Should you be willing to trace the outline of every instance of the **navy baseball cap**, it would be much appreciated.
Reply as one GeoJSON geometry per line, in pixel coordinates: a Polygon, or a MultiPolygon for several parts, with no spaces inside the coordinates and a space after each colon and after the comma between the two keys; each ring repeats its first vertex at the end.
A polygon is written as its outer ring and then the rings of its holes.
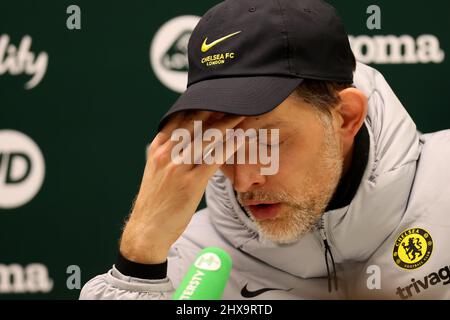
{"type": "Polygon", "coordinates": [[[179,111],[190,110],[214,111],[247,116],[255,116],[271,111],[286,99],[304,79],[324,80],[351,84],[353,80],[353,71],[355,60],[345,29],[334,7],[321,0],[226,0],[215,6],[205,13],[193,31],[188,44],[188,56],[189,64],[187,89],[178,99],[160,121],[160,129],[169,116],[179,111]]]}

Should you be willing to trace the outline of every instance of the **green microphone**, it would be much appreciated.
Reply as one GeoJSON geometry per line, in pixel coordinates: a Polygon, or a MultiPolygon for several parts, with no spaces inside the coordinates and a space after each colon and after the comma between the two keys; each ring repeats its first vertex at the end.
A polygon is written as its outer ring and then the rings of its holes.
{"type": "Polygon", "coordinates": [[[197,256],[194,264],[192,264],[172,298],[174,300],[219,300],[221,299],[231,271],[232,263],[232,259],[226,252],[219,248],[215,247],[209,247],[202,250],[197,256]]]}

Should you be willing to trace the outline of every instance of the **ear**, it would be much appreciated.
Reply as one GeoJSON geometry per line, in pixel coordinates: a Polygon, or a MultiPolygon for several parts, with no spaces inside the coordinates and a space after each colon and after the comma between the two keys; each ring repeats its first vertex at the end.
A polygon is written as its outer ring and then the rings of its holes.
{"type": "Polygon", "coordinates": [[[344,144],[352,143],[355,136],[361,127],[367,114],[367,98],[363,92],[355,88],[348,88],[338,92],[342,102],[334,109],[338,118],[339,127],[337,129],[340,134],[344,144]]]}

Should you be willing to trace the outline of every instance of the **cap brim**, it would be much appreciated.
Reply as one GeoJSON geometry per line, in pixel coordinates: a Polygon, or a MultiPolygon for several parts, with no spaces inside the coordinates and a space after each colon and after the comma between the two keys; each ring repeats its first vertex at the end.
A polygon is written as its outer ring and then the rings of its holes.
{"type": "Polygon", "coordinates": [[[205,80],[191,85],[178,99],[166,114],[162,118],[159,125],[160,130],[171,114],[181,111],[192,110],[212,111],[245,116],[257,116],[271,111],[284,101],[304,79],[292,77],[255,76],[251,77],[234,77],[205,80]]]}

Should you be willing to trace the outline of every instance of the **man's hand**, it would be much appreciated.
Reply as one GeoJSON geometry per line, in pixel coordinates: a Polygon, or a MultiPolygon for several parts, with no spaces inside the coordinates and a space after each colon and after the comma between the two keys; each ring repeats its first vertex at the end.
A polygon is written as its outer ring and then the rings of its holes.
{"type": "MultiPolygon", "coordinates": [[[[243,117],[206,112],[177,113],[156,136],[150,146],[141,186],[128,222],[122,235],[120,250],[123,256],[132,261],[147,264],[163,263],[167,258],[168,252],[171,246],[185,230],[200,202],[209,179],[222,164],[175,164],[171,158],[172,148],[179,142],[170,140],[173,129],[184,128],[190,131],[192,140],[186,150],[191,151],[193,147],[194,131],[193,120],[203,121],[203,130],[214,128],[221,130],[225,141],[225,133],[227,128],[233,128],[242,121],[243,117]]],[[[203,146],[210,144],[203,142],[203,146]]]]}

